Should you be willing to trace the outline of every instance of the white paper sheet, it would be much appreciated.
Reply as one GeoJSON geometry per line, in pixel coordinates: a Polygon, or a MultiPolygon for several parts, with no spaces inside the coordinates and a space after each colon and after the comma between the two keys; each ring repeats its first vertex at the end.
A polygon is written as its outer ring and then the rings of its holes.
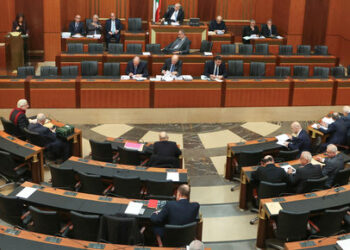
{"type": "Polygon", "coordinates": [[[285,143],[289,138],[287,134],[282,134],[280,135],[279,135],[275,137],[277,140],[276,144],[277,143],[279,145],[285,146],[285,143]]]}
{"type": "Polygon", "coordinates": [[[350,239],[345,239],[347,240],[341,240],[337,241],[337,245],[342,249],[345,250],[349,250],[350,248],[350,239]]]}
{"type": "Polygon", "coordinates": [[[125,214],[138,215],[140,214],[143,204],[142,203],[134,202],[130,201],[132,202],[129,202],[128,206],[125,211],[125,214]]]}
{"type": "MultiPolygon", "coordinates": [[[[317,126],[318,124],[315,123],[311,125],[312,128],[317,129],[318,129],[317,126]]],[[[326,130],[329,128],[322,126],[319,127],[322,128],[325,130],[326,130]]]]}
{"type": "Polygon", "coordinates": [[[283,39],[283,37],[281,36],[277,36],[277,39],[283,39]]]}
{"type": "Polygon", "coordinates": [[[331,118],[325,117],[322,119],[323,122],[329,125],[333,123],[335,121],[331,118]]]}
{"type": "Polygon", "coordinates": [[[291,169],[292,167],[293,173],[292,171],[293,175],[296,171],[296,169],[290,165],[288,164],[289,165],[284,165],[280,167],[284,169],[287,174],[290,167],[291,169]]]}
{"type": "Polygon", "coordinates": [[[204,52],[204,55],[207,56],[212,56],[214,54],[211,52],[204,52]]]}
{"type": "Polygon", "coordinates": [[[121,80],[130,80],[130,77],[127,75],[122,75],[121,78],[121,80]]]}
{"type": "Polygon", "coordinates": [[[152,54],[149,52],[143,52],[143,55],[150,56],[152,54]]]}
{"type": "Polygon", "coordinates": [[[191,75],[182,75],[182,78],[185,80],[189,81],[190,79],[190,81],[194,79],[193,78],[191,75]]]}
{"type": "Polygon", "coordinates": [[[26,199],[30,197],[37,189],[35,188],[29,187],[25,187],[24,189],[19,192],[16,196],[22,198],[26,199]]]}
{"type": "Polygon", "coordinates": [[[170,180],[176,182],[180,181],[179,180],[179,173],[177,172],[167,172],[167,175],[166,180],[170,180]]]}

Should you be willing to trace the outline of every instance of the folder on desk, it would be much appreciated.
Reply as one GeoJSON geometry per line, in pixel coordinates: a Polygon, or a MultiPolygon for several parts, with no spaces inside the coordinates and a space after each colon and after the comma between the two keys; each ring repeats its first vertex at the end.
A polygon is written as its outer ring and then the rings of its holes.
{"type": "Polygon", "coordinates": [[[282,208],[279,202],[268,202],[270,203],[266,203],[265,205],[268,210],[268,211],[270,214],[271,215],[278,215],[280,210],[282,210],[282,208]]]}
{"type": "Polygon", "coordinates": [[[124,146],[125,149],[127,149],[141,151],[143,150],[144,144],[134,143],[130,142],[126,142],[124,146]]]}

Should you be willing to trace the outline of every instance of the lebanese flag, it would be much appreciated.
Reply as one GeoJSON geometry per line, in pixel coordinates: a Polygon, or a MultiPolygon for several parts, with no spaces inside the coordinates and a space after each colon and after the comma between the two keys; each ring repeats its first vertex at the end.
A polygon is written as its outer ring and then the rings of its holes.
{"type": "Polygon", "coordinates": [[[160,20],[160,16],[161,2],[163,0],[154,0],[153,7],[153,20],[154,22],[158,22],[160,20]]]}

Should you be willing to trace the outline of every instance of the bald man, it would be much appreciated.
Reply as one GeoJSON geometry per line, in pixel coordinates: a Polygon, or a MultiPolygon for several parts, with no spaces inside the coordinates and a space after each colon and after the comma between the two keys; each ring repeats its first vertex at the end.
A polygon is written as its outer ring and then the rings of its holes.
{"type": "Polygon", "coordinates": [[[117,43],[121,42],[120,41],[122,26],[122,25],[121,21],[117,18],[116,19],[115,13],[112,12],[110,15],[110,19],[106,21],[105,29],[106,33],[106,45],[108,49],[109,42],[110,43],[112,38],[114,38],[116,42],[117,43]]]}
{"type": "Polygon", "coordinates": [[[178,158],[182,153],[180,149],[178,147],[176,143],[176,142],[169,141],[169,138],[166,132],[165,133],[164,131],[159,134],[159,141],[154,143],[154,149],[153,154],[160,156],[169,157],[174,157],[178,158]]]}
{"type": "Polygon", "coordinates": [[[292,133],[296,136],[288,135],[290,139],[290,142],[286,142],[285,145],[286,146],[291,150],[296,150],[297,148],[300,152],[305,151],[311,151],[311,140],[308,134],[305,130],[303,130],[299,122],[293,122],[291,125],[291,129],[292,133]]]}
{"type": "Polygon", "coordinates": [[[170,72],[172,75],[177,76],[181,76],[182,74],[182,61],[180,60],[178,55],[174,55],[170,58],[166,59],[164,64],[161,70],[162,74],[166,74],[166,72],[170,72]]]}
{"type": "Polygon", "coordinates": [[[268,37],[274,37],[278,36],[277,30],[276,26],[272,24],[272,19],[268,19],[270,20],[267,20],[267,23],[262,25],[261,28],[261,35],[267,38],[268,37]]]}
{"type": "Polygon", "coordinates": [[[217,16],[216,19],[211,21],[209,27],[209,31],[215,32],[217,34],[222,34],[226,33],[227,30],[226,25],[221,16],[217,16]]]}
{"type": "Polygon", "coordinates": [[[74,19],[75,20],[71,22],[69,26],[69,32],[70,32],[72,36],[77,34],[84,35],[85,35],[85,29],[84,25],[81,21],[81,16],[78,14],[77,14],[74,19]]]}
{"type": "Polygon", "coordinates": [[[135,56],[132,61],[129,61],[127,65],[126,71],[125,74],[131,77],[148,77],[148,74],[147,63],[143,61],[142,62],[138,56],[135,56]]]}
{"type": "Polygon", "coordinates": [[[256,171],[252,172],[252,173],[251,177],[254,182],[258,184],[262,181],[274,183],[288,183],[289,181],[289,177],[285,170],[283,168],[277,167],[276,167],[273,156],[267,155],[261,160],[261,167],[259,167],[256,171]]]}
{"type": "Polygon", "coordinates": [[[165,14],[163,18],[160,20],[163,22],[165,21],[169,23],[169,24],[174,23],[182,24],[183,22],[184,16],[184,12],[181,7],[181,5],[180,3],[176,3],[175,6],[169,9],[168,10],[165,14]]]}

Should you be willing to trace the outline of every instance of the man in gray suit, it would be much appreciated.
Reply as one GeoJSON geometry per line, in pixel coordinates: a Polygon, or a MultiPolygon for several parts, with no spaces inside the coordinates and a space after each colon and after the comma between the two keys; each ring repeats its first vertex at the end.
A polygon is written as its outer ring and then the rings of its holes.
{"type": "Polygon", "coordinates": [[[178,34],[178,38],[173,42],[167,46],[162,50],[163,53],[170,54],[189,54],[191,42],[185,35],[184,31],[183,30],[179,30],[178,34]]]}

